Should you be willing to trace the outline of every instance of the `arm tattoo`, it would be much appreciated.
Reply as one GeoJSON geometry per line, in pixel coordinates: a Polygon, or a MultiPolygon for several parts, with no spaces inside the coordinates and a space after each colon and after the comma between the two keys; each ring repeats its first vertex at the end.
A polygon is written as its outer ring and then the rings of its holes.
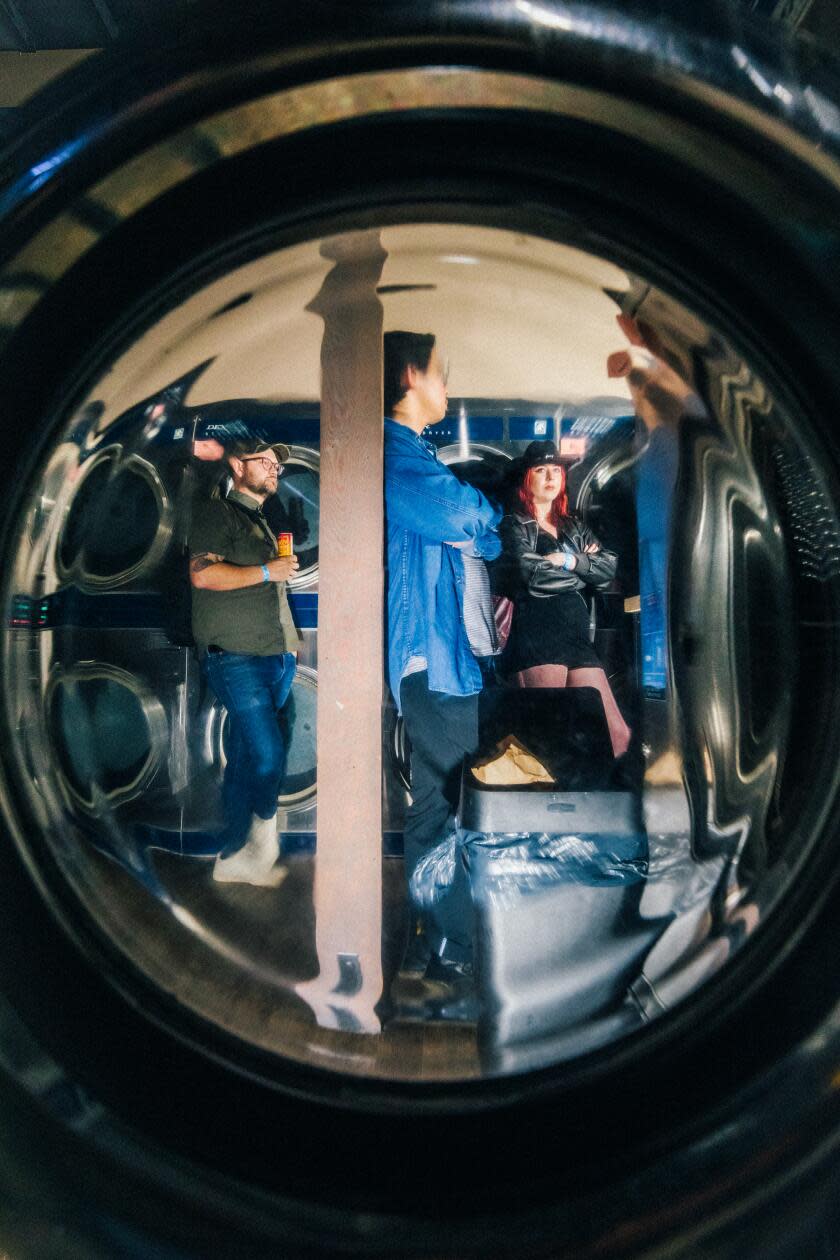
{"type": "Polygon", "coordinates": [[[191,557],[190,568],[193,573],[199,572],[215,564],[223,561],[223,557],[214,553],[204,552],[191,557]]]}

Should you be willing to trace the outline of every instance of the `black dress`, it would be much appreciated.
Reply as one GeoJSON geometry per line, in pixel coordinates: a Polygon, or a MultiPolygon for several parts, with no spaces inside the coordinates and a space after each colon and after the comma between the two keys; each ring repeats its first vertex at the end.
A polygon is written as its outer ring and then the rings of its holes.
{"type": "MultiPolygon", "coordinates": [[[[603,585],[605,574],[596,580],[593,572],[589,582],[577,580],[571,572],[567,578],[567,588],[550,592],[537,589],[539,582],[526,585],[520,580],[514,594],[514,610],[509,638],[500,660],[500,669],[503,674],[513,674],[539,665],[556,664],[572,669],[603,667],[590,641],[589,609],[580,589],[583,585],[603,585]]],[[[569,550],[572,538],[560,531],[558,540],[544,529],[538,529],[534,547],[526,553],[533,561],[563,549],[563,543],[569,550]]],[[[563,569],[552,569],[545,584],[557,585],[564,573],[563,569]]],[[[588,560],[579,561],[581,569],[588,565],[588,560]]],[[[519,547],[519,561],[526,560],[519,547]]],[[[573,544],[571,549],[580,554],[573,544]]]]}

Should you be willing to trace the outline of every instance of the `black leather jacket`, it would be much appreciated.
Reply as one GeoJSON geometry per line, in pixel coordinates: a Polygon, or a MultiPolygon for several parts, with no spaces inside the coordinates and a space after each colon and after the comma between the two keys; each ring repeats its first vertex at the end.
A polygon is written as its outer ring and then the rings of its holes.
{"type": "Polygon", "coordinates": [[[585,547],[598,541],[588,527],[576,517],[566,517],[562,530],[558,531],[558,545],[572,550],[577,558],[577,567],[570,571],[552,564],[547,557],[539,555],[536,550],[539,529],[537,521],[526,514],[516,513],[504,516],[498,528],[504,551],[495,568],[495,592],[513,597],[524,590],[537,597],[545,597],[568,591],[579,591],[586,587],[596,588],[608,585],[615,577],[617,566],[617,554],[602,549],[595,553],[585,554],[585,547]]]}

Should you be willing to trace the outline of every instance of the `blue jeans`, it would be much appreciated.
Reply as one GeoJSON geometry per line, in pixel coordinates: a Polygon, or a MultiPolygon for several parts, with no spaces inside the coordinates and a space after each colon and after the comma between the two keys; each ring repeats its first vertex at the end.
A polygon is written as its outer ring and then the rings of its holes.
{"type": "Polygon", "coordinates": [[[261,656],[220,651],[206,654],[201,664],[212,689],[228,712],[227,758],[222,791],[225,825],[222,835],[222,855],[227,856],[242,847],[253,815],[266,819],[276,814],[279,790],[285,773],[286,743],[279,725],[280,713],[288,697],[296,669],[296,659],[293,653],[261,656]]]}

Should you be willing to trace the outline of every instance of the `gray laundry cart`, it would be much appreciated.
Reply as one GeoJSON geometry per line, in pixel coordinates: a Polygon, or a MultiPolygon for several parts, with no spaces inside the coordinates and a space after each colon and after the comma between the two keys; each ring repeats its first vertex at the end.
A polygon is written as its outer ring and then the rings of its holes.
{"type": "Polygon", "coordinates": [[[638,793],[617,791],[562,792],[541,787],[485,788],[464,768],[461,826],[472,835],[461,852],[470,880],[475,916],[475,965],[479,1004],[478,1032],[483,1068],[493,1073],[529,1070],[591,1050],[640,1025],[643,1016],[627,991],[641,973],[648,954],[672,919],[671,915],[644,919],[639,910],[647,872],[647,840],[641,819],[638,793]]]}

